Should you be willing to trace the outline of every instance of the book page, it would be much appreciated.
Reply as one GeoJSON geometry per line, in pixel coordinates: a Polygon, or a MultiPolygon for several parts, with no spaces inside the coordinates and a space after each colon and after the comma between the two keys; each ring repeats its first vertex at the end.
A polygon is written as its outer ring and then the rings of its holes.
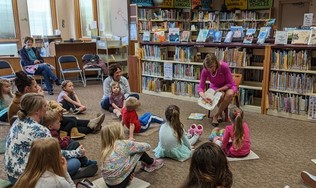
{"type": "Polygon", "coordinates": [[[215,91],[213,89],[209,88],[205,93],[206,97],[210,98],[212,100],[212,104],[207,103],[200,97],[198,100],[198,105],[208,110],[212,110],[211,111],[215,108],[219,101],[221,97],[222,93],[221,92],[217,92],[214,96],[215,91]]]}

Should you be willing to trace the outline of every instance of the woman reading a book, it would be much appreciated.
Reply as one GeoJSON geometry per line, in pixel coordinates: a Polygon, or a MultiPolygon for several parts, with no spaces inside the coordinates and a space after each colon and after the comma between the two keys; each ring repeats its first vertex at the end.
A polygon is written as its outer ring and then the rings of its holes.
{"type": "Polygon", "coordinates": [[[207,54],[204,60],[203,65],[204,67],[201,73],[201,76],[198,88],[199,96],[208,103],[212,104],[212,100],[206,96],[204,91],[206,80],[210,81],[210,88],[215,89],[215,94],[218,92],[222,92],[222,96],[218,104],[219,109],[217,113],[213,116],[212,125],[216,127],[220,124],[218,123],[223,121],[221,117],[222,113],[228,106],[237,90],[237,87],[232,77],[232,74],[228,65],[226,62],[219,62],[216,57],[214,53],[210,54],[207,54]]]}

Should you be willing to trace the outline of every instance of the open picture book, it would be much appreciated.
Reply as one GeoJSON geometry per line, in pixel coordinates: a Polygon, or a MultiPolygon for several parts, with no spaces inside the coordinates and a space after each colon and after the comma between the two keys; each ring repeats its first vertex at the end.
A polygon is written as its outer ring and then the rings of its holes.
{"type": "Polygon", "coordinates": [[[212,100],[212,104],[207,103],[200,97],[198,100],[198,105],[208,110],[212,111],[217,105],[221,97],[222,93],[221,92],[217,92],[215,95],[215,91],[213,89],[209,88],[205,93],[205,95],[206,97],[211,99],[212,100]]]}

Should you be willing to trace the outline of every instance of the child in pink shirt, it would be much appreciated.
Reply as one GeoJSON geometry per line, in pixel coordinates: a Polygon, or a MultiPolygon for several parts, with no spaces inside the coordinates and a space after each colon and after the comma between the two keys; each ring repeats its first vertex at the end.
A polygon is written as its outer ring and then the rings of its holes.
{"type": "Polygon", "coordinates": [[[243,121],[243,111],[239,108],[235,106],[233,106],[230,110],[229,116],[231,121],[232,125],[230,125],[226,126],[222,140],[222,146],[221,146],[226,155],[226,156],[233,157],[243,157],[247,156],[250,152],[250,137],[248,125],[247,123],[243,121]]]}

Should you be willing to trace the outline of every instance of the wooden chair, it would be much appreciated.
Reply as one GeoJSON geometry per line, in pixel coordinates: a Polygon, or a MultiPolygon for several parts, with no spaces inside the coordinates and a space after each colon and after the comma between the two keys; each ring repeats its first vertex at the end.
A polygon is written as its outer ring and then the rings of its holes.
{"type": "MultiPolygon", "coordinates": [[[[239,86],[241,82],[242,78],[242,74],[232,74],[232,77],[237,87],[237,91],[234,95],[233,98],[233,102],[235,102],[236,106],[239,107],[240,107],[239,100],[239,86]]],[[[228,119],[228,107],[224,110],[225,116],[225,120],[227,123],[228,119]]],[[[210,111],[208,111],[208,116],[210,119],[210,111]]]]}

